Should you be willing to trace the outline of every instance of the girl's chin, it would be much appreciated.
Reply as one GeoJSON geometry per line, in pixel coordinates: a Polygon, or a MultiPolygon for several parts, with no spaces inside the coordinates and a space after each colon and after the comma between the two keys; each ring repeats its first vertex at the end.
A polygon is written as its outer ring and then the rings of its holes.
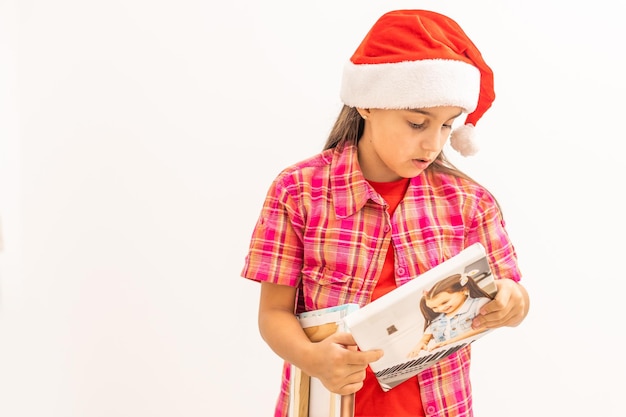
{"type": "Polygon", "coordinates": [[[424,172],[426,168],[418,168],[414,166],[413,166],[409,169],[403,170],[402,172],[398,172],[399,175],[404,178],[413,178],[418,176],[424,172]]]}

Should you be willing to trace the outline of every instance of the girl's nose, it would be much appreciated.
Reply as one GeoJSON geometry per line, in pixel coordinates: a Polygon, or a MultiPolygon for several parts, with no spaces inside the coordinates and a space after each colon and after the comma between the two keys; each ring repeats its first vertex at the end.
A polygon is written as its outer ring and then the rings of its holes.
{"type": "Polygon", "coordinates": [[[439,129],[432,128],[424,132],[421,143],[422,149],[431,152],[438,152],[439,150],[440,144],[445,138],[441,135],[445,134],[439,129]]]}

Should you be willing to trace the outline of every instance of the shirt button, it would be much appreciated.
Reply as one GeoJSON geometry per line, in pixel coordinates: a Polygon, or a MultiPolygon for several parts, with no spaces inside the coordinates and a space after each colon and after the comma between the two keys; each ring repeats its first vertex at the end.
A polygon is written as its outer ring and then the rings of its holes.
{"type": "Polygon", "coordinates": [[[426,414],[431,414],[435,413],[435,407],[431,405],[432,406],[428,406],[426,412],[428,413],[426,414]]]}
{"type": "Polygon", "coordinates": [[[396,275],[401,276],[403,276],[406,272],[405,268],[401,267],[398,267],[396,270],[396,275]]]}
{"type": "Polygon", "coordinates": [[[392,228],[388,225],[385,225],[383,231],[384,229],[384,233],[388,233],[391,229],[392,228]]]}

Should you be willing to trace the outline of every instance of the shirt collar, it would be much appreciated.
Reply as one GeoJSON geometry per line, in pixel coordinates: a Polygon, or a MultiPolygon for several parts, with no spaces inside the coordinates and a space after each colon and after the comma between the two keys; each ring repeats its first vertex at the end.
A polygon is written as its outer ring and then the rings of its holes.
{"type": "Polygon", "coordinates": [[[338,218],[345,218],[352,215],[364,207],[368,200],[371,200],[378,204],[383,205],[385,204],[384,200],[374,190],[369,184],[363,175],[358,162],[358,154],[356,145],[348,145],[341,149],[335,148],[331,164],[331,177],[330,181],[335,209],[335,213],[338,218]]]}

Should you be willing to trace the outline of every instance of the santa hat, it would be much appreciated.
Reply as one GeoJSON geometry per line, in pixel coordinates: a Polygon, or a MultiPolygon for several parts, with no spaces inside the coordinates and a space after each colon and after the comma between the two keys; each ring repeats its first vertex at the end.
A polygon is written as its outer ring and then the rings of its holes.
{"type": "Polygon", "coordinates": [[[450,142],[453,148],[465,156],[474,154],[478,149],[474,139],[474,127],[480,118],[491,105],[495,97],[493,86],[493,72],[484,61],[478,49],[455,21],[441,14],[424,10],[398,10],[384,14],[373,26],[344,68],[340,95],[343,103],[351,107],[389,109],[403,109],[445,106],[458,106],[468,113],[464,125],[457,128],[451,134],[450,142]]]}

